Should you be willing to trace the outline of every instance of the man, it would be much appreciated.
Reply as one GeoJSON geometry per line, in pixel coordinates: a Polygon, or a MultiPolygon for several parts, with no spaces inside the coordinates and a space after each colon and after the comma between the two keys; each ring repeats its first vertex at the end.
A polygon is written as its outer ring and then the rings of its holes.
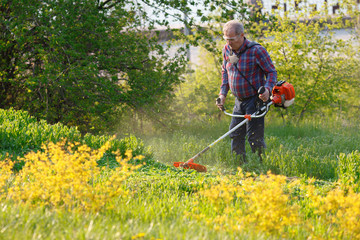
{"type": "MultiPolygon", "coordinates": [[[[227,42],[223,49],[222,80],[217,106],[221,109],[225,102],[229,89],[235,97],[235,105],[233,110],[233,114],[238,115],[251,114],[257,111],[256,104],[259,99],[265,102],[269,99],[272,89],[276,83],[277,73],[269,55],[265,48],[260,45],[246,39],[243,26],[239,21],[231,20],[225,24],[223,30],[224,38],[227,42]],[[257,91],[261,86],[265,86],[265,93],[258,95],[257,91]]],[[[231,151],[239,155],[243,162],[246,162],[245,141],[246,136],[253,152],[258,152],[261,161],[262,150],[266,147],[264,139],[264,117],[260,118],[254,118],[245,125],[230,134],[231,140],[231,151]]],[[[233,117],[230,124],[230,130],[245,119],[233,117]]]]}

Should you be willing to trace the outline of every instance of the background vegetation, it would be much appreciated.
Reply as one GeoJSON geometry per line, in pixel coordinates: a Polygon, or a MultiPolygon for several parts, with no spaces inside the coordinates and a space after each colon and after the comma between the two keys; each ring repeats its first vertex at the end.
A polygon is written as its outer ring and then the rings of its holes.
{"type": "Polygon", "coordinates": [[[185,64],[182,54],[171,58],[161,45],[145,31],[141,24],[141,17],[136,12],[136,4],[131,1],[83,1],[79,0],[69,1],[11,1],[3,0],[1,4],[1,53],[2,58],[0,67],[1,83],[1,107],[27,110],[32,115],[52,123],[61,122],[69,126],[76,126],[83,132],[96,132],[108,130],[116,120],[119,113],[128,107],[135,109],[167,98],[176,84],[180,82],[180,76],[185,64]]]}

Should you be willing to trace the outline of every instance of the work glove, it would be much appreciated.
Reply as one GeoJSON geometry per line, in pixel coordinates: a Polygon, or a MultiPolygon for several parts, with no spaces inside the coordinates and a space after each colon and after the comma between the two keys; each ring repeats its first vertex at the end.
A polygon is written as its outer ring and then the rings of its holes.
{"type": "Polygon", "coordinates": [[[219,110],[224,111],[225,109],[224,107],[226,96],[222,95],[218,95],[220,96],[216,99],[216,104],[219,109],[219,110]]]}

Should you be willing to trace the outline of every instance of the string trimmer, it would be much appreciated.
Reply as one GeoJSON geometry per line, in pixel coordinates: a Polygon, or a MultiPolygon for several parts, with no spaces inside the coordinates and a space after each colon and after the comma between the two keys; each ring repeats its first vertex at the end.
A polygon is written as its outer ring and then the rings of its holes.
{"type": "MultiPolygon", "coordinates": [[[[295,97],[295,92],[294,88],[291,84],[284,81],[280,81],[275,86],[272,91],[272,96],[270,101],[266,103],[259,109],[254,113],[250,115],[234,115],[226,112],[224,107],[222,110],[226,115],[233,117],[241,117],[245,119],[229,131],[220,137],[201,151],[187,161],[185,162],[174,162],[174,167],[182,167],[186,169],[193,169],[199,172],[206,172],[207,170],[205,166],[198,164],[194,163],[194,160],[204,153],[212,147],[217,143],[226,137],[240,127],[249,121],[253,118],[260,118],[266,115],[271,105],[276,105],[274,106],[286,108],[293,104],[295,97]]],[[[265,89],[264,87],[261,87],[258,92],[260,94],[264,93],[265,89]]],[[[217,99],[217,103],[218,101],[221,99],[217,99]]]]}

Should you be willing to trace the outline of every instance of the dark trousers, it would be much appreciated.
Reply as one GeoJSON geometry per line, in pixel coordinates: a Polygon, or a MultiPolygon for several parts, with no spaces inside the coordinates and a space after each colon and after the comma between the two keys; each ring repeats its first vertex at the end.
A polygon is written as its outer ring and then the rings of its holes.
{"type": "MultiPolygon", "coordinates": [[[[253,152],[258,152],[260,156],[262,149],[266,147],[264,139],[264,117],[260,118],[253,118],[248,122],[230,134],[231,140],[231,151],[236,153],[238,155],[245,161],[246,152],[245,148],[246,136],[253,152]]],[[[233,112],[234,115],[239,115],[252,114],[257,111],[256,104],[258,100],[258,95],[244,101],[235,100],[235,104],[233,112]]],[[[231,121],[229,129],[231,129],[237,125],[245,119],[233,117],[231,121]]]]}

